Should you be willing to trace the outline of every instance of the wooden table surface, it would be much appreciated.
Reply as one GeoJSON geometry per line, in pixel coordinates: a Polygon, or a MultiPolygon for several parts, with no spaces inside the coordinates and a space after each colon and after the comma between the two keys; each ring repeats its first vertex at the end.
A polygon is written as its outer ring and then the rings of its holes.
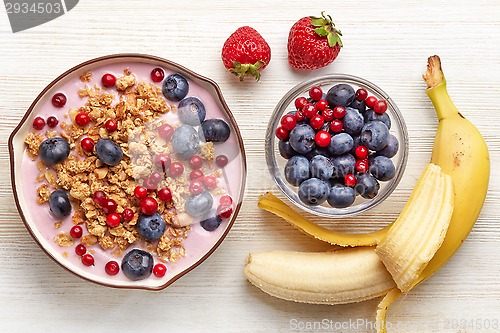
{"type": "Polygon", "coordinates": [[[269,116],[282,95],[300,81],[329,73],[346,73],[361,76],[379,85],[396,101],[406,120],[410,139],[410,157],[404,177],[396,191],[384,204],[358,217],[340,221],[317,220],[323,224],[341,230],[372,230],[395,219],[429,158],[437,123],[433,108],[425,95],[422,77],[428,55],[441,55],[451,97],[457,106],[482,132],[490,148],[492,171],[488,196],[481,215],[468,239],[450,262],[434,277],[397,301],[388,315],[394,332],[500,332],[500,219],[497,211],[500,194],[500,181],[496,168],[500,163],[500,3],[496,0],[458,1],[438,1],[434,0],[333,2],[279,1],[143,1],[135,0],[109,1],[83,0],[70,12],[50,22],[26,31],[12,34],[4,7],[0,11],[0,254],[0,332],[63,332],[71,330],[104,332],[149,331],[178,332],[278,332],[298,331],[371,332],[377,301],[341,306],[319,306],[289,303],[264,294],[246,281],[242,272],[248,252],[277,249],[300,250],[323,250],[329,247],[299,233],[282,220],[257,209],[257,196],[267,190],[279,193],[267,172],[264,155],[264,137],[269,116]],[[66,69],[91,58],[119,52],[147,53],[167,58],[215,80],[219,85],[238,122],[245,142],[249,169],[245,199],[239,216],[227,238],[214,254],[200,266],[168,288],[159,292],[132,291],[107,288],[85,281],[62,269],[39,249],[26,230],[14,205],[9,173],[7,138],[32,101],[47,84],[66,69]],[[344,47],[334,64],[318,71],[303,73],[292,72],[287,63],[286,42],[290,26],[302,16],[319,14],[323,9],[331,13],[344,34],[344,47]],[[224,71],[220,58],[221,46],[228,35],[241,25],[252,25],[266,38],[272,49],[272,60],[259,82],[238,82],[224,71]],[[306,329],[314,322],[324,323],[319,329],[306,329]]]}

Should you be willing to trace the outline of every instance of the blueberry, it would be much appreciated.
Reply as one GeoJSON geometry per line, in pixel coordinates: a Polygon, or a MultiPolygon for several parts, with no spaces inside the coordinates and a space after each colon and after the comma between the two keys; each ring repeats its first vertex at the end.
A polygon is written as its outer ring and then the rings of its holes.
{"type": "Polygon", "coordinates": [[[209,217],[205,217],[201,222],[200,220],[200,225],[207,231],[213,231],[217,229],[220,225],[222,221],[222,217],[218,216],[215,210],[211,210],[207,215],[209,217]]]}
{"type": "Polygon", "coordinates": [[[166,229],[166,224],[162,216],[156,212],[152,215],[140,214],[137,223],[138,231],[140,236],[145,239],[149,241],[153,241],[157,240],[162,236],[166,229]]]}
{"type": "Polygon", "coordinates": [[[347,111],[345,116],[343,120],[345,132],[346,132],[352,136],[354,136],[360,134],[363,127],[364,123],[365,122],[362,114],[356,109],[347,106],[346,111],[347,111]]]}
{"type": "Polygon", "coordinates": [[[391,121],[389,115],[386,113],[380,114],[376,113],[373,109],[369,109],[369,111],[368,109],[364,115],[365,121],[366,122],[368,122],[378,120],[383,122],[387,127],[389,130],[391,127],[391,121]]]}
{"type": "Polygon", "coordinates": [[[219,142],[221,143],[227,141],[230,135],[230,128],[228,124],[224,120],[220,119],[207,119],[201,123],[201,133],[199,133],[203,135],[205,141],[210,142],[219,142]]]}
{"type": "Polygon", "coordinates": [[[49,204],[50,210],[56,218],[61,219],[67,216],[71,213],[72,207],[69,199],[68,192],[61,190],[55,190],[50,194],[49,199],[49,204]]]}
{"type": "Polygon", "coordinates": [[[355,99],[350,103],[349,107],[356,109],[362,114],[364,114],[366,111],[366,105],[365,100],[360,101],[356,99],[355,99]]]}
{"type": "Polygon", "coordinates": [[[390,134],[387,140],[387,145],[381,150],[377,152],[377,155],[384,156],[390,158],[394,157],[397,153],[399,148],[399,144],[398,140],[394,135],[390,134]]]}
{"type": "Polygon", "coordinates": [[[183,124],[175,129],[172,138],[172,145],[174,153],[185,159],[190,158],[198,152],[200,148],[200,140],[197,132],[192,126],[183,124]]]}
{"type": "Polygon", "coordinates": [[[353,139],[349,134],[345,133],[340,133],[331,137],[330,145],[328,146],[328,150],[330,154],[336,156],[344,154],[348,152],[352,149],[354,145],[354,141],[353,139]]]}
{"type": "Polygon", "coordinates": [[[178,105],[177,113],[180,121],[186,124],[193,126],[198,126],[205,120],[206,114],[206,110],[204,105],[201,100],[196,97],[189,97],[182,99],[178,105]]]}
{"type": "Polygon", "coordinates": [[[288,140],[280,140],[278,144],[279,151],[281,156],[286,159],[289,159],[297,154],[297,153],[291,146],[288,140]]]}
{"type": "Polygon", "coordinates": [[[369,170],[372,175],[377,179],[383,181],[387,181],[393,178],[396,173],[396,169],[391,159],[387,157],[383,156],[376,156],[370,160],[369,165],[369,170]]]}
{"type": "Polygon", "coordinates": [[[357,182],[355,188],[356,193],[360,194],[363,198],[370,199],[374,198],[377,194],[380,187],[380,185],[376,179],[370,174],[366,173],[362,173],[357,176],[357,182]]]}
{"type": "Polygon", "coordinates": [[[199,194],[190,196],[186,199],[185,204],[185,211],[191,216],[195,217],[199,217],[205,214],[212,208],[213,202],[213,197],[208,191],[204,191],[199,194]]]}
{"type": "Polygon", "coordinates": [[[301,154],[305,154],[311,151],[315,146],[315,133],[314,129],[310,125],[306,124],[298,124],[290,133],[290,137],[289,141],[292,148],[296,151],[301,154]]]}
{"type": "Polygon", "coordinates": [[[179,101],[183,99],[188,94],[189,88],[189,84],[186,79],[180,74],[171,74],[164,80],[162,88],[163,95],[170,101],[179,101]]]}
{"type": "Polygon", "coordinates": [[[70,147],[68,141],[60,137],[55,137],[44,140],[39,147],[38,153],[43,162],[48,166],[49,166],[63,162],[69,155],[70,151],[70,147]]]}
{"type": "Polygon", "coordinates": [[[105,138],[100,140],[96,143],[95,148],[96,154],[100,161],[105,164],[110,166],[114,166],[120,163],[123,157],[123,153],[121,148],[115,143],[110,139],[105,138]]]}
{"type": "Polygon", "coordinates": [[[334,169],[333,176],[335,178],[344,178],[347,174],[354,173],[354,169],[356,161],[355,157],[351,154],[348,153],[346,154],[334,157],[331,159],[333,164],[334,169]]]}
{"type": "Polygon", "coordinates": [[[329,153],[327,148],[325,147],[321,147],[315,146],[311,151],[303,155],[305,157],[309,160],[310,160],[316,156],[321,155],[326,156],[330,156],[330,153],[329,153]]]}
{"type": "Polygon", "coordinates": [[[291,185],[295,186],[299,186],[302,182],[310,177],[310,164],[307,158],[297,155],[290,158],[287,162],[285,166],[284,171],[285,178],[291,185]]]}
{"type": "Polygon", "coordinates": [[[326,99],[331,108],[335,107],[340,105],[345,107],[349,105],[355,98],[355,91],[350,85],[346,84],[337,84],[329,89],[326,96],[326,99]]]}
{"type": "Polygon", "coordinates": [[[311,159],[310,164],[310,173],[312,177],[320,179],[325,181],[332,177],[333,173],[333,165],[332,161],[328,158],[322,155],[317,155],[311,159]]]}
{"type": "Polygon", "coordinates": [[[328,182],[330,186],[331,187],[337,184],[344,184],[344,178],[334,177],[333,177],[329,179],[328,182]]]}
{"type": "Polygon", "coordinates": [[[361,134],[361,143],[369,149],[371,150],[378,151],[382,150],[387,144],[389,135],[389,131],[387,127],[383,122],[379,121],[373,121],[366,123],[363,127],[361,134]]]}
{"type": "Polygon", "coordinates": [[[153,258],[151,254],[141,249],[132,249],[123,257],[122,261],[121,268],[126,277],[134,281],[142,280],[147,278],[151,275],[153,268],[153,258]]]}
{"type": "Polygon", "coordinates": [[[336,184],[331,187],[327,201],[328,201],[329,205],[335,208],[345,208],[351,206],[354,202],[356,197],[355,190],[351,187],[346,186],[341,184],[336,184]]]}
{"type": "Polygon", "coordinates": [[[301,183],[299,187],[298,194],[300,200],[307,205],[314,206],[321,204],[327,200],[330,188],[327,182],[316,178],[311,178],[301,183]]]}

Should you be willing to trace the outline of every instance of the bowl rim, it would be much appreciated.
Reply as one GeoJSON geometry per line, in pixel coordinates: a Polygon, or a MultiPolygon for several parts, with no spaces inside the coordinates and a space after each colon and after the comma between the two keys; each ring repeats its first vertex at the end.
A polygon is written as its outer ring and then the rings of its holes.
{"type": "Polygon", "coordinates": [[[39,93],[21,119],[10,135],[8,141],[8,148],[10,160],[10,172],[12,189],[16,206],[22,221],[32,238],[45,253],[60,266],[80,278],[102,286],[123,289],[137,289],[157,291],[164,289],[197,267],[215,252],[230,231],[236,219],[241,208],[246,187],[247,171],[247,165],[246,154],[243,141],[240,130],[235,119],[224,98],[221,89],[216,82],[185,67],[167,59],[151,55],[139,53],[118,53],[98,57],[85,61],[65,71],[52,81],[39,93]],[[145,60],[165,65],[168,68],[176,69],[184,72],[191,76],[212,86],[216,92],[218,100],[231,124],[235,130],[236,137],[242,157],[242,178],[240,194],[232,216],[225,230],[214,245],[198,260],[182,271],[175,275],[164,284],[156,286],[134,285],[115,285],[100,281],[94,280],[86,276],[79,274],[67,267],[50,253],[41,243],[34,233],[22,210],[15,180],[15,154],[14,141],[18,133],[33,111],[40,99],[54,86],[65,77],[72,74],[82,68],[87,66],[96,64],[103,61],[115,60],[119,59],[130,60],[131,57],[138,61],[145,60]]]}
{"type": "Polygon", "coordinates": [[[409,151],[409,140],[407,127],[402,114],[396,104],[388,94],[378,86],[371,82],[360,77],[348,74],[338,73],[328,74],[301,82],[289,89],[277,104],[270,117],[266,133],[265,146],[265,150],[266,160],[269,172],[275,183],[286,198],[298,208],[309,213],[322,217],[333,218],[343,218],[357,215],[367,211],[379,205],[387,199],[398,185],[405,171],[407,163],[409,151]],[[352,83],[365,86],[374,91],[380,96],[387,101],[388,106],[393,112],[398,124],[398,130],[402,138],[403,144],[400,143],[401,156],[399,169],[386,191],[375,198],[357,205],[344,208],[329,208],[327,209],[339,211],[339,213],[335,214],[319,211],[314,208],[319,206],[307,206],[298,201],[294,196],[295,192],[289,185],[285,183],[280,175],[280,170],[277,164],[275,149],[275,141],[274,128],[277,126],[284,108],[291,104],[296,97],[295,95],[306,88],[323,83],[352,83]],[[358,210],[352,210],[349,208],[359,206],[358,210]]]}

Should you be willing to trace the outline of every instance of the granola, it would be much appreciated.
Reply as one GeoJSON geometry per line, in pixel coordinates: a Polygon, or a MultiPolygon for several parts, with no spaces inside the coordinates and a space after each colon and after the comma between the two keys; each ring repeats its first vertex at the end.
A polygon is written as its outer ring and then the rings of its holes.
{"type": "MultiPolygon", "coordinates": [[[[36,179],[39,183],[36,202],[40,205],[50,205],[51,195],[56,190],[65,190],[71,203],[71,225],[83,227],[84,234],[75,238],[71,233],[59,233],[53,240],[60,247],[72,247],[78,237],[81,246],[94,248],[86,251],[91,254],[98,248],[119,259],[129,247],[147,248],[160,262],[176,262],[187,254],[182,242],[189,236],[190,224],[201,221],[186,209],[186,201],[201,192],[199,188],[213,196],[221,196],[226,193],[222,183],[217,181],[224,174],[216,167],[214,143],[210,142],[199,142],[198,157],[201,164],[189,162],[189,158],[181,157],[181,162],[171,161],[170,156],[177,156],[172,141],[172,133],[182,125],[177,121],[168,120],[164,115],[178,111],[175,106],[169,105],[159,86],[152,83],[138,81],[135,75],[127,68],[122,76],[116,79],[114,90],[104,88],[99,85],[91,85],[93,73],[89,71],[79,76],[83,86],[76,91],[82,100],[81,106],[68,110],[67,118],[61,119],[57,128],[44,131],[34,129],[25,139],[27,153],[35,162],[40,173],[36,179]],[[59,163],[47,163],[42,152],[42,144],[50,138],[61,138],[67,142],[70,150],[69,156],[59,163]],[[157,213],[166,225],[160,237],[151,240],[142,233],[138,224],[141,213],[153,218],[157,213]],[[121,154],[115,161],[106,160],[99,155],[98,144],[105,142],[121,154]],[[145,187],[147,198],[157,204],[150,213],[146,213],[143,197],[137,197],[136,188],[145,187]],[[96,200],[96,193],[102,193],[104,200],[114,203],[112,207],[96,200]],[[195,171],[206,177],[194,178],[195,171]],[[179,172],[172,169],[174,165],[182,167],[179,172]],[[184,162],[192,171],[184,170],[184,162]]],[[[58,217],[56,227],[61,228],[62,218],[58,217]]]]}

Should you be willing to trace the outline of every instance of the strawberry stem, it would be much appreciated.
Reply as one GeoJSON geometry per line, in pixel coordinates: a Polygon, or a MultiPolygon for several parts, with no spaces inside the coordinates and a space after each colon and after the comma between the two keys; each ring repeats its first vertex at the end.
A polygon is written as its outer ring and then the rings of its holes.
{"type": "Polygon", "coordinates": [[[325,14],[324,10],[321,14],[321,17],[317,17],[311,16],[311,25],[315,26],[315,31],[319,36],[327,38],[329,46],[333,48],[338,44],[341,48],[343,45],[340,36],[342,36],[341,31],[336,28],[331,16],[325,14]]]}
{"type": "Polygon", "coordinates": [[[229,72],[235,75],[239,78],[240,81],[243,81],[246,76],[250,76],[255,78],[257,82],[258,81],[260,80],[260,73],[259,69],[264,65],[264,61],[258,61],[254,64],[241,64],[240,62],[234,61],[233,62],[233,68],[228,69],[229,72]]]}

